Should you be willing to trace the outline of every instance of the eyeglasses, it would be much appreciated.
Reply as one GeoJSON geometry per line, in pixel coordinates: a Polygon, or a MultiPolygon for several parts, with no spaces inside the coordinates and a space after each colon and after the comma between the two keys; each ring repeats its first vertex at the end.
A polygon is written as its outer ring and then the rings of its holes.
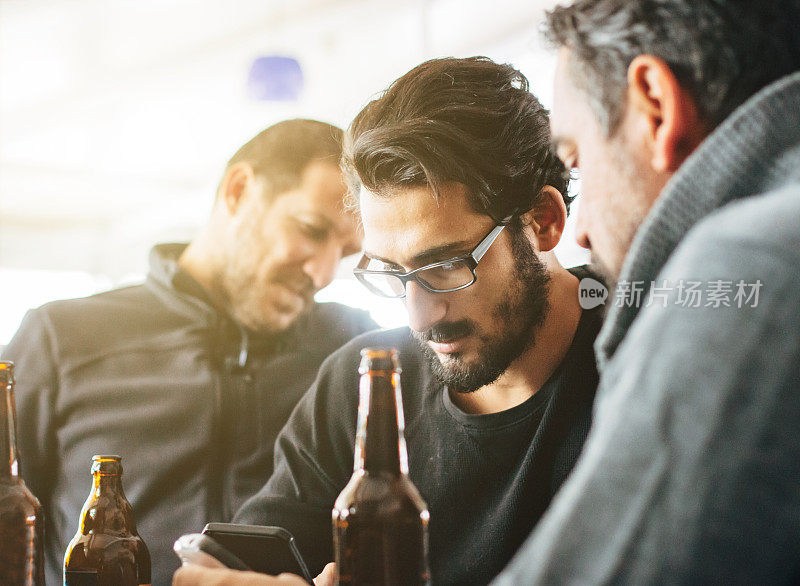
{"type": "Polygon", "coordinates": [[[477,279],[475,271],[478,263],[512,218],[513,214],[506,217],[489,232],[470,253],[446,260],[430,264],[408,272],[393,270],[372,270],[366,268],[372,259],[364,255],[354,271],[355,277],[373,293],[387,298],[403,298],[406,294],[406,286],[409,281],[414,281],[428,291],[435,293],[444,293],[456,291],[471,286],[477,279]]]}

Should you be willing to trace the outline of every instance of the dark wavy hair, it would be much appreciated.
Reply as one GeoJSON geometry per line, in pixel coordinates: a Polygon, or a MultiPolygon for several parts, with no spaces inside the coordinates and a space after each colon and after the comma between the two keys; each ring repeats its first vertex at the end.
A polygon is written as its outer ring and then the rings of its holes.
{"type": "Polygon", "coordinates": [[[568,5],[559,6],[548,13],[543,29],[544,36],[553,46],[570,49],[570,72],[574,81],[586,94],[597,118],[607,135],[611,135],[620,123],[625,104],[628,66],[637,55],[650,54],[665,61],[679,81],[692,95],[703,120],[711,130],[758,90],[781,77],[800,69],[800,0],[579,0],[568,5]]]}
{"type": "Polygon", "coordinates": [[[485,57],[434,59],[423,63],[399,78],[355,117],[346,136],[342,165],[350,184],[352,194],[357,194],[360,185],[382,196],[388,196],[398,187],[428,185],[438,195],[440,186],[446,182],[457,182],[466,186],[473,209],[498,221],[517,209],[520,214],[536,207],[540,190],[548,184],[560,191],[568,208],[572,198],[567,195],[569,175],[551,150],[548,112],[530,91],[526,76],[510,65],[496,63],[485,57]]]}

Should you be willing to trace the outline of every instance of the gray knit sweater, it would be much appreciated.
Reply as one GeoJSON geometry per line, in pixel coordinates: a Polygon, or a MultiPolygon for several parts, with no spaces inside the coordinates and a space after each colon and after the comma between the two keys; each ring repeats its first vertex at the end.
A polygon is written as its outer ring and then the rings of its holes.
{"type": "Polygon", "coordinates": [[[708,137],[675,174],[637,234],[623,267],[617,297],[595,346],[602,371],[592,430],[576,468],[531,537],[496,584],[778,584],[796,581],[800,567],[800,76],[799,72],[774,83],[751,98],[708,137]],[[638,282],[643,290],[641,304],[619,292],[634,290],[638,282]],[[692,286],[701,296],[689,296],[692,286]]]}

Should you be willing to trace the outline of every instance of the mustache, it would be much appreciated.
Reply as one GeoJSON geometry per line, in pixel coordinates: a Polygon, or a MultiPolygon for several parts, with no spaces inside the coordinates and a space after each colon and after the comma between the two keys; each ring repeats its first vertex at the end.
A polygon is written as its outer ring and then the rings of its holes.
{"type": "Polygon", "coordinates": [[[272,275],[272,281],[288,288],[294,291],[307,300],[311,300],[317,291],[311,278],[304,275],[300,275],[284,273],[280,273],[272,275]]]}
{"type": "Polygon", "coordinates": [[[419,332],[411,330],[413,337],[419,341],[425,343],[432,341],[437,343],[441,343],[472,334],[475,330],[475,325],[470,319],[463,319],[453,322],[443,322],[438,324],[427,330],[419,332]]]}

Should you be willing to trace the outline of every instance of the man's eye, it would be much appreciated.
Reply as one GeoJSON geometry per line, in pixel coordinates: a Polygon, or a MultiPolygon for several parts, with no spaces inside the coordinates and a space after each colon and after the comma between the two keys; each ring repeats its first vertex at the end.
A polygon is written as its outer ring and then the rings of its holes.
{"type": "Polygon", "coordinates": [[[361,246],[351,245],[353,246],[348,246],[343,249],[342,252],[342,257],[346,257],[359,253],[361,250],[361,246]]]}
{"type": "Polygon", "coordinates": [[[554,154],[560,159],[565,167],[569,170],[577,169],[578,163],[577,149],[573,146],[563,143],[554,147],[553,150],[554,154]]]}
{"type": "Polygon", "coordinates": [[[568,158],[565,164],[567,168],[573,171],[577,171],[579,167],[579,163],[577,153],[568,158]]]}
{"type": "Polygon", "coordinates": [[[565,168],[562,174],[564,180],[569,181],[577,179],[579,171],[579,165],[577,153],[573,150],[560,157],[565,168]]]}
{"type": "Polygon", "coordinates": [[[327,230],[311,224],[303,223],[299,223],[298,225],[301,231],[307,236],[315,240],[321,241],[327,238],[328,232],[327,230]]]}
{"type": "Polygon", "coordinates": [[[572,170],[576,169],[578,165],[578,160],[576,151],[570,151],[565,153],[560,154],[559,158],[560,158],[563,164],[568,170],[572,170]]]}

